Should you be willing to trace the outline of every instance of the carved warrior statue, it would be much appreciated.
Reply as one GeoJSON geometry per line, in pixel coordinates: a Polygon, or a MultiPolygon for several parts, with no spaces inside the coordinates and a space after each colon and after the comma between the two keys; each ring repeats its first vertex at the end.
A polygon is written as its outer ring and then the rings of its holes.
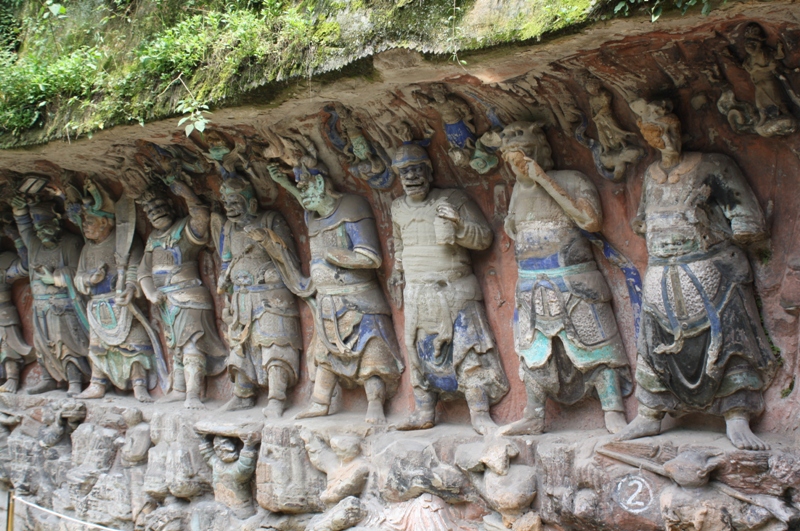
{"type": "Polygon", "coordinates": [[[196,409],[203,408],[201,397],[205,376],[219,374],[223,369],[227,352],[217,332],[213,301],[209,291],[201,282],[197,256],[207,243],[209,235],[209,212],[187,184],[170,177],[168,181],[172,192],[185,199],[189,210],[189,216],[176,219],[171,201],[163,190],[150,188],[138,199],[153,228],[145,246],[143,258],[138,270],[138,280],[147,299],[157,307],[170,355],[173,361],[172,390],[162,401],[185,400],[185,407],[196,409]]]}
{"type": "Polygon", "coordinates": [[[364,385],[368,401],[367,422],[381,424],[385,422],[384,401],[395,393],[403,367],[400,359],[389,306],[377,281],[375,270],[382,264],[381,249],[375,219],[370,205],[358,195],[337,193],[324,173],[326,168],[305,156],[294,170],[298,181],[297,187],[292,186],[285,175],[276,167],[271,168],[272,178],[299,200],[306,212],[311,257],[310,278],[305,278],[279,237],[271,231],[265,231],[262,243],[273,258],[290,290],[309,301],[314,317],[315,334],[307,353],[315,384],[310,407],[299,415],[298,419],[327,415],[337,381],[346,387],[364,385]]]}
{"type": "Polygon", "coordinates": [[[729,440],[738,448],[753,450],[766,449],[766,445],[751,432],[749,421],[764,409],[762,392],[771,382],[776,364],[758,317],[753,290],[753,273],[742,246],[766,238],[767,232],[762,209],[736,163],[722,154],[682,153],[680,122],[668,103],[638,100],[631,105],[640,117],[639,126],[646,141],[661,152],[661,160],[650,165],[645,173],[641,203],[633,225],[634,230],[646,238],[649,260],[644,283],[644,301],[636,376],[639,405],[638,417],[619,435],[623,440],[657,434],[665,414],[697,411],[724,416],[729,440]]]}
{"type": "MultiPolygon", "coordinates": [[[[46,199],[41,195],[30,197],[19,195],[12,200],[12,209],[21,238],[29,251],[30,284],[33,297],[33,308],[34,344],[38,361],[42,368],[41,382],[28,390],[28,394],[38,394],[57,388],[57,382],[68,381],[68,397],[81,393],[81,383],[89,372],[89,365],[85,356],[88,349],[88,324],[85,313],[85,303],[75,289],[74,277],[82,246],[81,238],[63,230],[54,202],[46,199]]],[[[46,186],[44,182],[33,183],[41,191],[46,186]]]]}
{"type": "Polygon", "coordinates": [[[75,280],[76,289],[88,297],[87,316],[90,327],[89,359],[92,367],[92,384],[76,398],[91,399],[104,397],[108,384],[123,390],[132,388],[135,397],[142,402],[152,402],[148,389],[148,372],[154,384],[156,367],[153,341],[160,350],[158,339],[149,322],[135,304],[134,299],[138,291],[137,270],[143,254],[143,245],[135,233],[135,204],[125,197],[116,206],[104,190],[88,179],[84,187],[89,196],[78,207],[80,214],[77,220],[87,241],[82,250],[75,280]]]}
{"type": "Polygon", "coordinates": [[[6,382],[0,387],[0,393],[16,393],[19,387],[20,374],[25,364],[30,363],[33,357],[33,348],[24,340],[20,327],[20,319],[18,311],[12,300],[11,287],[16,280],[28,277],[28,251],[16,228],[10,223],[5,223],[2,230],[14,243],[18,253],[8,252],[0,253],[0,362],[5,373],[6,382]]]}
{"type": "Polygon", "coordinates": [[[528,401],[522,420],[501,429],[504,434],[536,434],[544,431],[545,402],[548,397],[571,405],[594,391],[600,399],[608,431],[615,433],[627,425],[622,397],[630,393],[632,387],[627,359],[611,305],[611,292],[593,257],[591,244],[581,231],[598,232],[602,225],[602,212],[598,191],[585,174],[571,170],[554,171],[550,147],[539,123],[516,122],[504,128],[501,150],[517,178],[504,226],[507,234],[514,241],[519,274],[516,290],[516,310],[514,322],[515,347],[520,357],[520,375],[526,386],[528,401]]]}
{"type": "Polygon", "coordinates": [[[236,517],[243,520],[253,516],[256,512],[253,506],[251,480],[256,468],[258,457],[258,445],[260,441],[260,433],[254,432],[242,437],[243,446],[241,450],[237,450],[237,444],[234,438],[218,435],[213,438],[213,444],[206,440],[200,443],[200,452],[213,471],[213,484],[215,500],[231,509],[236,517]]]}
{"type": "Polygon", "coordinates": [[[481,289],[473,272],[469,250],[487,249],[494,238],[491,229],[477,205],[460,190],[431,188],[432,166],[425,149],[413,143],[399,147],[392,165],[398,172],[406,195],[395,200],[392,206],[393,231],[396,253],[391,283],[397,285],[405,283],[403,294],[405,309],[405,342],[410,361],[416,406],[415,412],[396,428],[403,430],[431,428],[435,421],[435,406],[438,398],[448,399],[464,395],[469,406],[473,428],[483,435],[495,426],[488,409],[508,392],[509,385],[494,347],[494,340],[486,318],[481,289]]]}
{"type": "MultiPolygon", "coordinates": [[[[228,411],[253,407],[258,387],[268,387],[269,402],[263,413],[269,418],[279,418],[283,412],[287,389],[297,383],[299,372],[299,351],[302,347],[298,308],[295,297],[286,286],[271,256],[261,244],[249,235],[255,231],[263,240],[265,230],[278,237],[287,257],[297,264],[296,253],[291,231],[282,215],[275,211],[259,211],[257,199],[252,185],[238,176],[223,181],[220,189],[227,217],[217,239],[222,265],[217,290],[228,295],[223,319],[228,325],[227,338],[231,346],[228,362],[229,375],[234,382],[234,397],[222,408],[228,411]]],[[[212,220],[212,231],[218,223],[212,220]]]]}

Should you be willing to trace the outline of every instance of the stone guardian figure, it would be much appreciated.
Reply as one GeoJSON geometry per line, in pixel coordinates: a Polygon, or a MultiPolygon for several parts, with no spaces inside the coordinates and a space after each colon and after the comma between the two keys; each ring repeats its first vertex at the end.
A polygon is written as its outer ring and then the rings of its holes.
{"type": "Polygon", "coordinates": [[[258,458],[258,445],[260,441],[260,433],[254,432],[246,435],[242,438],[243,446],[239,451],[234,438],[218,435],[213,438],[213,444],[206,440],[200,443],[200,452],[213,471],[213,484],[215,500],[231,509],[235,516],[241,520],[247,519],[257,513],[253,505],[251,482],[252,477],[255,471],[258,458]]]}
{"type": "Polygon", "coordinates": [[[82,246],[81,238],[63,230],[54,202],[46,199],[32,198],[30,204],[21,194],[12,199],[12,209],[20,235],[29,252],[30,285],[33,296],[33,308],[34,344],[38,361],[43,369],[41,382],[28,390],[28,394],[37,394],[56,389],[57,382],[68,381],[68,397],[81,393],[81,384],[90,371],[86,356],[88,349],[88,324],[85,313],[85,303],[75,288],[74,278],[82,246]]]}
{"type": "Polygon", "coordinates": [[[296,418],[306,418],[327,415],[337,382],[345,387],[364,386],[368,401],[366,423],[385,424],[384,403],[396,390],[403,367],[393,327],[390,308],[374,272],[382,264],[381,249],[375,218],[369,203],[359,195],[337,193],[319,167],[303,164],[295,169],[298,182],[296,189],[276,166],[271,167],[271,177],[298,199],[305,210],[311,256],[310,278],[304,278],[279,236],[270,231],[264,231],[262,243],[271,255],[291,290],[306,299],[311,307],[315,325],[314,336],[307,353],[315,384],[310,406],[296,418]]]}
{"type": "Polygon", "coordinates": [[[223,410],[237,410],[253,407],[259,387],[268,387],[269,402],[263,413],[269,418],[278,418],[283,413],[287,390],[297,382],[299,373],[299,352],[302,347],[302,341],[296,297],[286,286],[271,256],[261,244],[250,237],[249,232],[268,229],[280,239],[288,257],[297,262],[295,248],[291,230],[282,215],[276,211],[259,211],[257,199],[252,185],[240,176],[223,180],[220,190],[227,217],[220,234],[219,248],[222,265],[217,290],[228,294],[224,319],[228,324],[227,338],[232,347],[227,362],[229,374],[234,383],[234,397],[224,406],[223,410]]]}
{"type": "Polygon", "coordinates": [[[138,199],[153,228],[147,241],[138,271],[138,278],[145,297],[158,308],[169,351],[173,361],[172,391],[161,400],[168,401],[184,400],[186,408],[203,409],[201,398],[205,376],[220,374],[227,351],[217,332],[213,301],[209,291],[201,282],[197,255],[207,245],[209,234],[209,211],[186,183],[176,180],[174,176],[167,179],[172,192],[185,199],[189,210],[189,216],[176,218],[171,202],[162,190],[150,188],[138,199]]]}
{"type": "Polygon", "coordinates": [[[601,402],[607,430],[615,434],[627,424],[622,397],[632,390],[628,362],[611,304],[611,292],[595,261],[590,243],[581,231],[598,232],[602,225],[602,211],[598,191],[587,176],[577,171],[553,171],[550,145],[539,123],[515,122],[503,129],[501,151],[517,178],[504,226],[507,234],[514,242],[519,274],[516,290],[516,309],[514,321],[515,346],[520,359],[520,376],[526,386],[528,402],[521,420],[501,429],[502,433],[510,435],[537,434],[544,432],[545,405],[547,397],[571,405],[594,391],[601,402]]]}
{"type": "Polygon", "coordinates": [[[28,263],[28,252],[14,224],[4,224],[3,230],[7,236],[11,238],[18,252],[4,252],[0,254],[0,362],[5,372],[6,380],[0,388],[0,393],[16,393],[19,387],[20,374],[25,365],[33,360],[33,349],[24,339],[20,326],[20,318],[19,313],[12,299],[12,286],[15,281],[29,276],[28,263]]]}
{"type": "Polygon", "coordinates": [[[82,250],[75,279],[76,290],[88,297],[87,316],[90,326],[89,358],[92,370],[91,385],[75,398],[94,399],[103,397],[108,386],[123,390],[132,388],[135,398],[141,402],[152,402],[148,389],[148,372],[155,371],[154,349],[145,326],[149,326],[148,321],[135,319],[131,306],[138,291],[137,270],[143,254],[143,244],[135,234],[131,234],[130,249],[118,249],[115,204],[108,195],[93,182],[87,180],[84,186],[90,197],[85,199],[81,209],[81,226],[86,242],[82,250]],[[116,254],[126,254],[130,257],[120,279],[117,265],[116,254]]]}
{"type": "Polygon", "coordinates": [[[661,160],[650,165],[645,172],[641,203],[632,224],[635,231],[645,236],[649,258],[644,283],[644,300],[638,349],[637,380],[638,417],[617,437],[631,439],[658,434],[665,413],[678,415],[690,412],[703,412],[725,417],[728,438],[738,449],[763,450],[768,446],[752,433],[748,422],[765,408],[762,393],[770,383],[777,365],[760,322],[753,290],[753,272],[742,246],[764,239],[767,233],[764,215],[758,201],[736,163],[725,155],[681,152],[681,124],[668,102],[637,100],[630,106],[640,116],[639,127],[646,141],[661,153],[661,160]]]}
{"type": "Polygon", "coordinates": [[[416,406],[414,413],[396,428],[401,430],[424,429],[434,426],[436,400],[464,396],[469,406],[472,425],[481,435],[496,427],[488,409],[508,392],[509,384],[494,346],[494,339],[486,318],[481,289],[473,272],[469,250],[483,250],[489,247],[493,238],[491,228],[477,205],[461,190],[432,188],[432,164],[425,150],[416,144],[405,144],[398,149],[392,165],[398,171],[405,194],[392,203],[393,234],[396,252],[391,284],[405,284],[403,291],[405,322],[404,339],[412,370],[411,377],[416,406]]]}

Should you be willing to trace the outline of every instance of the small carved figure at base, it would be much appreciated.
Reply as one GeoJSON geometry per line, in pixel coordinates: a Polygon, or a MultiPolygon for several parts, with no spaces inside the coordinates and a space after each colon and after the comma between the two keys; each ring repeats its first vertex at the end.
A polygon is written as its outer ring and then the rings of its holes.
{"type": "Polygon", "coordinates": [[[215,500],[231,509],[236,517],[243,520],[253,516],[256,512],[253,506],[251,483],[252,476],[255,471],[258,454],[258,445],[260,441],[260,433],[254,432],[241,438],[244,445],[241,451],[237,451],[235,440],[229,437],[215,436],[212,443],[205,439],[200,446],[200,451],[204,458],[212,469],[215,500]]]}
{"type": "Polygon", "coordinates": [[[416,408],[409,419],[394,426],[400,430],[422,429],[435,423],[435,405],[440,398],[446,400],[464,397],[469,407],[473,428],[484,436],[497,427],[489,413],[490,405],[499,401],[508,391],[508,382],[494,346],[494,339],[486,316],[481,289],[473,270],[469,250],[485,250],[493,240],[492,230],[478,206],[461,190],[432,188],[432,164],[425,150],[416,144],[405,144],[398,149],[392,165],[398,171],[405,194],[392,203],[392,222],[396,254],[390,285],[404,286],[405,342],[409,357],[416,408]]]}

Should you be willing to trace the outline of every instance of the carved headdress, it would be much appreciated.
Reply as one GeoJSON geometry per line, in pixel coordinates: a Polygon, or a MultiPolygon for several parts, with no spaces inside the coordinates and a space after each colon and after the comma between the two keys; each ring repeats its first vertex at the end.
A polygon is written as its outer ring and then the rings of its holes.
{"type": "Polygon", "coordinates": [[[671,128],[680,139],[681,124],[679,118],[672,112],[673,108],[672,102],[665,100],[657,100],[649,102],[643,99],[634,100],[630,105],[631,109],[638,115],[637,125],[646,141],[652,146],[660,149],[664,147],[663,137],[671,128]]]}
{"type": "Polygon", "coordinates": [[[224,179],[220,187],[220,195],[239,195],[244,198],[248,206],[247,211],[249,215],[256,215],[258,208],[258,200],[254,189],[251,183],[242,177],[237,176],[228,179],[224,179]]]}
{"type": "Polygon", "coordinates": [[[399,169],[420,164],[426,164],[432,171],[433,167],[427,151],[422,147],[414,143],[405,143],[398,148],[392,160],[392,165],[395,169],[399,169]]]}
{"type": "Polygon", "coordinates": [[[89,195],[83,198],[82,214],[87,215],[115,219],[115,203],[108,194],[106,190],[91,181],[87,180],[84,189],[89,195]]]}

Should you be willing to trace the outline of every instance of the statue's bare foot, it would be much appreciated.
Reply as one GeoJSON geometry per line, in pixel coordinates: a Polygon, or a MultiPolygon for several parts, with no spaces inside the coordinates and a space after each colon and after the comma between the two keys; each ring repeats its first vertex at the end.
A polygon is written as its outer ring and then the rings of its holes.
{"type": "Polygon", "coordinates": [[[749,419],[746,417],[735,417],[731,418],[726,418],[726,427],[727,435],[732,444],[736,447],[743,450],[761,451],[770,449],[769,445],[753,434],[749,425],[749,419]]]}
{"type": "Polygon", "coordinates": [[[145,385],[134,385],[133,388],[134,397],[140,402],[145,403],[153,403],[154,399],[150,395],[145,385]]]}
{"type": "Polygon", "coordinates": [[[527,435],[539,435],[544,432],[545,424],[544,418],[540,417],[534,417],[532,418],[523,418],[510,424],[500,427],[497,432],[498,435],[508,436],[527,435]]]}
{"type": "Polygon", "coordinates": [[[55,380],[51,379],[42,379],[38,384],[33,387],[28,389],[27,392],[30,395],[34,395],[44,393],[53,390],[57,389],[57,384],[55,380]]]}
{"type": "Polygon", "coordinates": [[[659,435],[661,428],[661,419],[644,416],[639,413],[635,419],[616,434],[615,440],[630,440],[650,436],[659,435]]]}
{"type": "Polygon", "coordinates": [[[605,424],[606,428],[609,433],[616,434],[625,428],[628,424],[624,412],[620,411],[606,411],[604,414],[605,424]]]}
{"type": "Polygon", "coordinates": [[[395,428],[400,431],[408,431],[434,428],[435,422],[435,415],[434,411],[423,411],[417,410],[410,415],[409,417],[399,424],[395,425],[395,428]]]}
{"type": "Polygon", "coordinates": [[[311,402],[313,403],[304,411],[300,413],[295,416],[296,419],[312,418],[316,417],[325,416],[328,414],[329,406],[325,404],[320,404],[315,402],[311,402]]]}
{"type": "Polygon", "coordinates": [[[105,394],[106,389],[104,385],[96,382],[92,382],[89,387],[82,392],[76,395],[75,398],[80,399],[97,399],[102,398],[105,394]]]}
{"type": "Polygon", "coordinates": [[[497,429],[498,427],[491,417],[488,411],[470,411],[471,423],[476,432],[482,435],[488,435],[497,429]]]}
{"type": "Polygon", "coordinates": [[[187,396],[187,397],[184,403],[184,407],[188,409],[201,410],[207,409],[205,405],[201,401],[199,397],[193,396],[187,396]]]}
{"type": "Polygon", "coordinates": [[[161,404],[162,403],[170,403],[182,401],[186,399],[186,392],[172,390],[166,395],[157,400],[157,403],[161,404]]]}
{"type": "Polygon", "coordinates": [[[252,408],[255,404],[255,399],[252,397],[247,397],[243,398],[234,396],[231,399],[218,409],[218,411],[236,411],[241,410],[248,409],[252,408]]]}
{"type": "Polygon", "coordinates": [[[367,413],[365,418],[365,422],[376,425],[382,425],[386,424],[386,420],[384,412],[384,406],[383,402],[375,400],[368,403],[368,408],[367,413]]]}
{"type": "Polygon", "coordinates": [[[0,388],[0,393],[10,393],[12,394],[17,392],[18,388],[18,380],[14,379],[8,379],[0,388]]]}
{"type": "Polygon", "coordinates": [[[67,397],[76,397],[81,394],[81,382],[69,382],[68,387],[67,393],[67,397]]]}
{"type": "Polygon", "coordinates": [[[284,406],[283,402],[280,400],[272,398],[274,399],[269,399],[267,406],[262,409],[262,414],[268,419],[278,419],[282,417],[284,406]]]}

